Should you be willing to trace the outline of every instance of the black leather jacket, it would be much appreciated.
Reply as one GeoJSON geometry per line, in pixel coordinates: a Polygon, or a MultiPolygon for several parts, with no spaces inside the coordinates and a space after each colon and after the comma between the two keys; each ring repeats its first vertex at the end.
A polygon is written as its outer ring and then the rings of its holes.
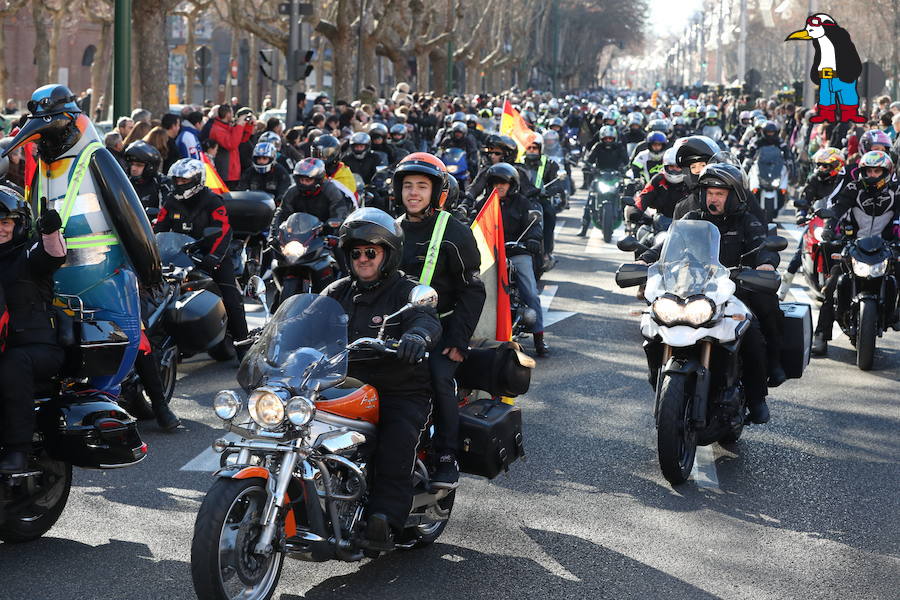
{"type": "Polygon", "coordinates": [[[204,229],[215,228],[221,230],[218,236],[200,246],[197,250],[202,254],[211,256],[217,265],[226,257],[233,235],[226,209],[221,197],[204,187],[199,193],[183,201],[178,200],[173,197],[167,200],[161,209],[153,232],[164,232],[169,231],[188,235],[198,240],[204,237],[204,229]]]}
{"type": "MultiPolygon", "coordinates": [[[[51,306],[54,294],[54,283],[53,274],[65,261],[65,257],[52,257],[44,250],[40,235],[35,239],[19,242],[10,242],[0,245],[0,284],[9,314],[9,322],[7,347],[11,347],[36,343],[57,344],[57,336],[51,306]]],[[[6,385],[14,385],[8,381],[6,385]]]]}
{"type": "Polygon", "coordinates": [[[276,204],[280,203],[283,196],[291,185],[291,177],[284,167],[277,163],[275,163],[268,173],[260,173],[252,166],[243,172],[236,190],[263,191],[271,194],[276,204]]]}
{"type": "Polygon", "coordinates": [[[281,203],[274,215],[271,229],[272,235],[276,235],[280,225],[294,213],[301,212],[313,215],[324,223],[331,219],[343,220],[348,214],[348,201],[345,195],[329,180],[325,180],[322,185],[321,190],[314,196],[302,195],[296,185],[291,186],[284,195],[281,203]]]}

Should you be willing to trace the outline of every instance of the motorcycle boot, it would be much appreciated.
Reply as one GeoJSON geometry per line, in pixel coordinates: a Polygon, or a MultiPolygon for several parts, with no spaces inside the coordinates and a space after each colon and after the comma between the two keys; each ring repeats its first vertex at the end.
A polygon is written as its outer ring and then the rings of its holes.
{"type": "Polygon", "coordinates": [[[828,344],[828,340],[825,339],[825,335],[822,333],[816,333],[814,336],[813,343],[811,349],[811,353],[816,356],[823,356],[827,355],[828,344]]]}
{"type": "Polygon", "coordinates": [[[547,357],[550,353],[550,348],[546,343],[544,339],[544,332],[536,332],[533,334],[534,340],[535,350],[538,357],[547,357]]]}
{"type": "Polygon", "coordinates": [[[751,400],[748,407],[748,417],[751,422],[755,424],[764,424],[768,422],[770,418],[770,413],[765,398],[762,398],[758,400],[751,400]]]}
{"type": "Polygon", "coordinates": [[[589,218],[583,216],[582,221],[582,227],[580,231],[577,235],[579,237],[586,237],[590,224],[589,218]]]}
{"type": "Polygon", "coordinates": [[[375,513],[368,517],[364,536],[360,543],[362,547],[377,554],[379,552],[388,552],[394,550],[393,534],[387,516],[382,513],[375,513]]]}
{"type": "Polygon", "coordinates": [[[788,270],[783,272],[782,273],[781,285],[778,291],[779,300],[783,301],[790,289],[795,273],[793,273],[788,270]]]}
{"type": "Polygon", "coordinates": [[[169,407],[167,402],[164,398],[156,396],[151,396],[151,402],[154,415],[160,428],[166,431],[175,431],[181,424],[180,420],[169,407]]]}
{"type": "Polygon", "coordinates": [[[458,464],[455,456],[451,454],[444,454],[439,458],[436,470],[432,476],[430,482],[432,488],[445,489],[454,489],[458,486],[459,472],[458,464]]]}
{"type": "Polygon", "coordinates": [[[28,455],[25,451],[17,450],[6,450],[0,457],[0,474],[6,474],[13,475],[25,472],[27,471],[28,455]]]}

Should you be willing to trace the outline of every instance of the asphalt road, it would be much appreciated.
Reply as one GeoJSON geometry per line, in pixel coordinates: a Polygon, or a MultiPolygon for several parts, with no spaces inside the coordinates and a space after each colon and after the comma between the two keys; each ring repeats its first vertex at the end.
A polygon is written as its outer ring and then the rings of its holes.
{"type": "MultiPolygon", "coordinates": [[[[519,401],[524,411],[528,457],[494,482],[464,476],[450,524],[435,546],[356,564],[286,562],[276,599],[337,598],[512,598],[772,598],[897,599],[900,595],[900,333],[890,332],[880,341],[875,370],[860,372],[846,336],[834,340],[828,359],[814,359],[802,380],[792,380],[771,393],[772,420],[768,425],[749,427],[737,446],[701,448],[693,480],[675,490],[662,478],[657,463],[651,401],[632,291],[615,288],[613,271],[626,257],[595,233],[587,240],[577,237],[582,202],[575,201],[558,228],[558,266],[545,276],[553,357],[539,361],[529,393],[519,401]]],[[[193,522],[202,498],[213,481],[210,472],[182,468],[209,468],[209,444],[222,434],[210,405],[216,390],[234,385],[235,366],[194,358],[183,363],[173,406],[185,424],[177,434],[162,434],[151,421],[140,426],[151,454],[137,467],[113,471],[77,471],[69,503],[59,523],[41,540],[22,546],[0,545],[0,599],[193,599],[189,561],[193,522]]],[[[795,298],[804,298],[802,285],[796,284],[795,298]]]]}

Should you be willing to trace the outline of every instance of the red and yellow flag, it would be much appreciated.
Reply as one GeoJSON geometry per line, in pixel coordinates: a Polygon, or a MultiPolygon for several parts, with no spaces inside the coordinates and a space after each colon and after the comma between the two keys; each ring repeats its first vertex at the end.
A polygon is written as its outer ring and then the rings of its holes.
{"type": "Polygon", "coordinates": [[[221,195],[229,192],[229,190],[217,172],[214,165],[205,152],[201,152],[201,157],[206,169],[205,185],[214,193],[221,195]]]}
{"type": "Polygon", "coordinates": [[[499,196],[495,190],[487,200],[472,224],[472,229],[481,257],[480,276],[486,288],[486,298],[481,317],[473,335],[474,339],[494,339],[498,341],[510,341],[512,336],[512,321],[509,297],[509,285],[505,249],[505,242],[499,196]]]}
{"type": "Polygon", "coordinates": [[[521,160],[527,146],[531,144],[536,137],[536,133],[530,129],[527,123],[517,110],[514,109],[508,99],[504,101],[504,106],[499,129],[501,135],[508,136],[515,140],[519,148],[519,153],[518,160],[521,160]]]}

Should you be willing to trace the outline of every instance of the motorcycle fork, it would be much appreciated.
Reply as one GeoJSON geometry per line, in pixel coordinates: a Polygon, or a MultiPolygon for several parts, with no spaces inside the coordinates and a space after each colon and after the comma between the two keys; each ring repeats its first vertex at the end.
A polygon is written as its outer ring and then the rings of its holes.
{"type": "Polygon", "coordinates": [[[260,526],[264,527],[255,547],[255,553],[267,555],[272,552],[272,540],[276,531],[278,516],[285,503],[287,489],[292,480],[294,471],[298,458],[297,446],[301,440],[297,440],[292,449],[284,452],[282,457],[277,479],[270,476],[267,480],[267,500],[260,526]]]}
{"type": "Polygon", "coordinates": [[[701,368],[697,370],[691,414],[691,419],[695,427],[705,427],[707,416],[707,404],[709,395],[710,381],[710,366],[712,343],[708,341],[702,341],[700,348],[700,358],[701,368]]]}

